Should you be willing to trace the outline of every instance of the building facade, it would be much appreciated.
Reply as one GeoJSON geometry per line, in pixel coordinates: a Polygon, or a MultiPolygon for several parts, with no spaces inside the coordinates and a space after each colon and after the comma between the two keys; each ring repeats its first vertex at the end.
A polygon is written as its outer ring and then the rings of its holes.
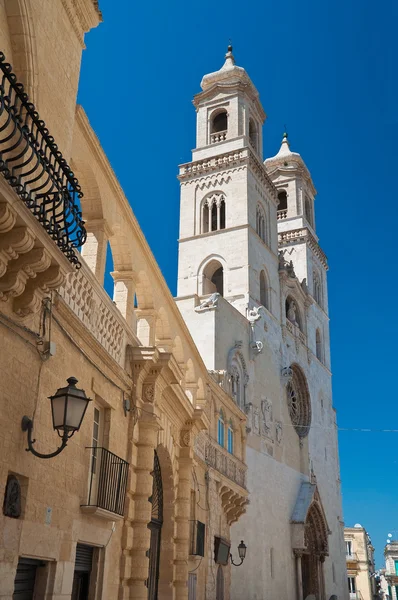
{"type": "Polygon", "coordinates": [[[391,538],[388,544],[387,543],[384,550],[385,564],[385,568],[381,572],[381,579],[382,589],[384,594],[383,598],[386,600],[398,600],[398,541],[391,538]]]}
{"type": "Polygon", "coordinates": [[[99,24],[101,16],[96,0],[0,0],[0,172],[0,368],[2,383],[0,390],[0,599],[44,600],[211,599],[228,597],[231,575],[228,554],[222,567],[214,558],[214,544],[230,540],[230,528],[246,510],[246,415],[227,392],[209,374],[83,109],[75,104],[85,32],[99,24]],[[105,257],[110,244],[113,257],[114,299],[104,291],[105,257]]]}
{"type": "Polygon", "coordinates": [[[177,303],[209,371],[247,416],[247,455],[250,502],[246,513],[232,529],[233,546],[244,537],[248,547],[247,559],[241,567],[232,570],[232,600],[276,600],[286,598],[326,600],[333,595],[347,599],[347,586],[335,411],[332,404],[327,283],[327,259],[318,242],[315,221],[315,190],[309,171],[300,155],[291,151],[286,133],[277,156],[262,161],[262,130],[265,114],[256,89],[245,70],[237,66],[230,46],[220,71],[203,76],[201,91],[193,98],[197,116],[196,146],[190,162],[180,166],[181,204],[177,303]]]}
{"type": "Polygon", "coordinates": [[[373,600],[376,593],[375,566],[374,559],[374,551],[369,534],[361,525],[358,524],[353,527],[346,527],[344,530],[344,536],[346,555],[349,594],[351,599],[356,600],[373,600]]]}

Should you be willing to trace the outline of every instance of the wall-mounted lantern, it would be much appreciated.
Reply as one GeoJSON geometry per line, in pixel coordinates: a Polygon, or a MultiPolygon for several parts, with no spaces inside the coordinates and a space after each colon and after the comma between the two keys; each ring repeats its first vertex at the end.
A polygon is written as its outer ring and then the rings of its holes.
{"type": "Polygon", "coordinates": [[[237,566],[241,566],[246,556],[246,553],[247,547],[242,540],[240,544],[238,546],[238,552],[241,562],[237,564],[233,561],[232,555],[230,552],[230,560],[232,565],[237,566]]]}
{"type": "Polygon", "coordinates": [[[54,457],[61,453],[74,433],[79,430],[85,414],[88,404],[92,400],[86,396],[84,390],[76,388],[76,384],[78,380],[74,377],[67,378],[68,386],[58,389],[55,395],[49,397],[51,402],[53,426],[62,440],[61,446],[55,451],[49,454],[43,454],[36,451],[33,446],[36,440],[32,438],[33,424],[33,420],[25,415],[22,420],[22,430],[28,432],[28,447],[25,451],[32,452],[35,456],[46,459],[54,457]]]}

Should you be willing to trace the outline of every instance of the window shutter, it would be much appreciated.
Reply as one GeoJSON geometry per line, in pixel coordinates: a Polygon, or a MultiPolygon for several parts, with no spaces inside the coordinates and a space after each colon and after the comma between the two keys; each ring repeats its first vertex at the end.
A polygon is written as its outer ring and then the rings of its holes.
{"type": "Polygon", "coordinates": [[[91,572],[92,568],[93,554],[93,547],[87,545],[81,544],[77,544],[76,551],[75,567],[75,571],[86,572],[91,572]]]}

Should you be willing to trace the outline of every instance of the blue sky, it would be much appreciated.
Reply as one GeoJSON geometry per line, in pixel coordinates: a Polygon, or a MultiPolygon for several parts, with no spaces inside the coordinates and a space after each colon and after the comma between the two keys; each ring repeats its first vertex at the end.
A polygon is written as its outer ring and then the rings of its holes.
{"type": "Polygon", "coordinates": [[[233,43],[237,64],[245,67],[259,91],[267,117],[264,132],[264,157],[276,154],[286,122],[292,150],[300,152],[310,170],[317,189],[316,212],[317,231],[330,263],[329,283],[334,399],[340,428],[372,428],[371,432],[340,431],[339,436],[344,515],[347,526],[358,522],[367,528],[375,545],[380,566],[387,532],[398,528],[397,506],[398,486],[398,434],[377,430],[398,429],[395,375],[398,371],[396,346],[398,329],[396,247],[397,204],[393,178],[397,169],[397,83],[392,74],[398,48],[392,44],[397,8],[388,0],[377,5],[368,1],[286,0],[283,4],[268,0],[190,3],[179,0],[146,2],[100,0],[104,22],[86,37],[78,101],[83,105],[130,202],[173,294],[176,290],[177,248],[179,209],[178,163],[190,160],[190,150],[195,146],[195,112],[191,102],[204,74],[221,68],[229,37],[233,43]]]}

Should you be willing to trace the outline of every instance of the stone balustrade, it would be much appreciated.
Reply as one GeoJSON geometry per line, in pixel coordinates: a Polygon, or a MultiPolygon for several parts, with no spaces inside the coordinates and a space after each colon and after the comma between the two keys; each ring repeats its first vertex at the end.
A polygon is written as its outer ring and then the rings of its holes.
{"type": "Polygon", "coordinates": [[[287,218],[287,209],[283,209],[285,210],[278,210],[277,213],[277,220],[282,220],[287,218]]]}
{"type": "Polygon", "coordinates": [[[127,328],[127,323],[112,301],[83,260],[81,269],[68,276],[64,284],[59,290],[59,294],[75,314],[87,328],[94,337],[118,363],[122,364],[124,359],[125,335],[127,328]]]}
{"type": "Polygon", "coordinates": [[[295,325],[288,319],[286,319],[286,327],[289,332],[294,336],[297,336],[303,345],[307,346],[306,345],[307,340],[305,335],[300,329],[297,325],[295,325]]]}
{"type": "Polygon", "coordinates": [[[226,140],[227,136],[227,131],[223,131],[219,132],[211,134],[211,144],[218,143],[226,140]]]}
{"type": "Polygon", "coordinates": [[[246,476],[247,468],[245,464],[232,454],[222,447],[214,440],[208,437],[205,447],[205,460],[207,464],[221,473],[229,479],[241,487],[246,489],[246,476]]]}

